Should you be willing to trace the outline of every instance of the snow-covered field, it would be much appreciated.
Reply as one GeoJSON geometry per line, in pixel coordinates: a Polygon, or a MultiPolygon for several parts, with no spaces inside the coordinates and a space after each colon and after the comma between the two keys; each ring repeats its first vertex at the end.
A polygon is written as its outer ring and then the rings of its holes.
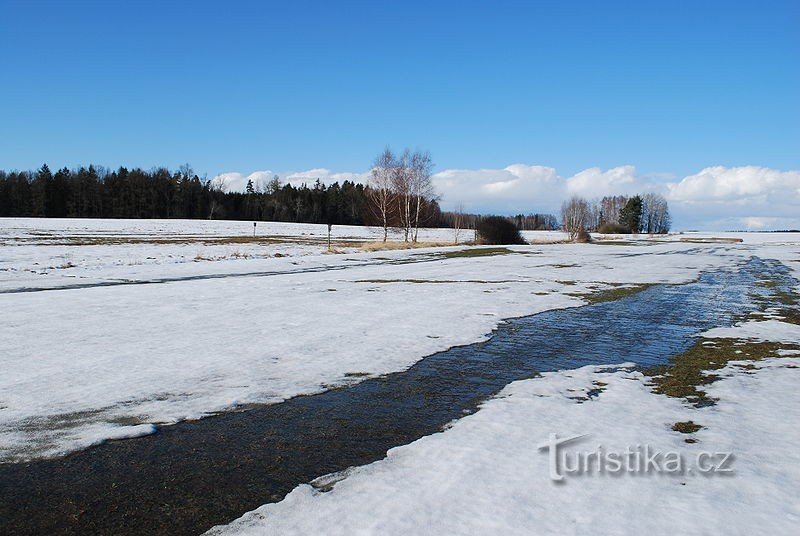
{"type": "MultiPolygon", "coordinates": [[[[362,244],[380,238],[379,228],[333,227],[336,254],[327,253],[327,227],[259,222],[254,241],[252,222],[0,219],[0,463],[60,455],[110,438],[149,434],[158,426],[212,414],[249,403],[270,403],[406,368],[430,353],[485,339],[503,319],[584,304],[583,296],[619,285],[689,282],[705,270],[733,266],[754,255],[781,261],[800,277],[800,234],[705,233],[654,238],[626,237],[590,244],[562,244],[563,233],[525,233],[532,245],[489,249],[482,256],[464,246],[361,252],[362,244]],[[742,239],[738,242],[715,242],[706,238],[742,239]]],[[[799,484],[795,413],[798,409],[796,357],[761,362],[751,375],[728,366],[724,379],[710,387],[721,402],[712,408],[691,409],[678,400],[652,394],[641,374],[624,369],[559,372],[513,384],[474,415],[460,420],[449,430],[393,450],[386,460],[356,470],[324,495],[302,485],[280,503],[266,506],[221,531],[227,532],[308,533],[432,532],[445,534],[509,533],[636,533],[645,532],[711,533],[729,523],[743,534],[768,522],[779,533],[800,517],[794,493],[799,484]],[[580,478],[558,487],[547,480],[547,457],[535,449],[550,434],[590,434],[590,441],[613,447],[642,443],[694,452],[700,448],[733,449],[737,455],[736,487],[724,478],[580,478]],[[585,389],[598,379],[608,385],[592,403],[577,404],[563,395],[570,389],[585,389]],[[692,446],[665,424],[691,419],[706,425],[692,446]],[[748,495],[757,517],[727,504],[748,495]],[[637,511],[637,501],[647,499],[660,510],[637,511]],[[675,518],[676,511],[690,512],[683,521],[675,518]]],[[[798,342],[796,327],[771,320],[715,334],[798,342]]],[[[420,232],[425,242],[453,243],[453,230],[436,229],[420,232]]]]}

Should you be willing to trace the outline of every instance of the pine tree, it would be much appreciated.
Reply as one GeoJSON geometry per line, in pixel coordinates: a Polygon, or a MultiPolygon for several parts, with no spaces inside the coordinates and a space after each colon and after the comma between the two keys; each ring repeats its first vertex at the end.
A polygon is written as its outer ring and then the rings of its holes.
{"type": "Polygon", "coordinates": [[[642,199],[639,195],[631,197],[620,211],[619,219],[621,224],[628,228],[631,233],[639,233],[641,230],[642,208],[643,204],[642,199]]]}

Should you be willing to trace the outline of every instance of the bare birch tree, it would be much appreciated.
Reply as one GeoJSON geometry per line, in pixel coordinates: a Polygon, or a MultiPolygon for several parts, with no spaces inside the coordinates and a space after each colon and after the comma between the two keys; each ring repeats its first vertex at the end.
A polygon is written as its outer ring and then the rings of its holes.
{"type": "Polygon", "coordinates": [[[667,201],[662,195],[654,193],[642,194],[642,218],[641,225],[645,233],[654,234],[663,234],[669,231],[671,224],[671,219],[667,201]]]}
{"type": "Polygon", "coordinates": [[[368,185],[369,189],[370,207],[373,213],[380,223],[384,231],[383,242],[387,241],[390,222],[394,208],[394,198],[393,183],[397,165],[396,158],[388,147],[375,159],[368,185]]]}
{"type": "Polygon", "coordinates": [[[464,208],[463,203],[458,203],[455,208],[453,214],[454,243],[457,245],[460,241],[460,237],[465,221],[464,208]]]}
{"type": "Polygon", "coordinates": [[[611,224],[618,225],[620,222],[620,212],[627,202],[628,198],[623,195],[618,195],[614,196],[606,196],[601,199],[600,204],[600,224],[611,224]]]}
{"type": "Polygon", "coordinates": [[[395,196],[400,226],[404,232],[404,241],[408,241],[410,236],[412,225],[412,211],[413,201],[412,186],[413,180],[412,153],[406,148],[398,160],[394,169],[392,184],[395,196]]]}
{"type": "Polygon", "coordinates": [[[569,240],[574,241],[581,235],[587,231],[588,220],[590,211],[589,203],[584,199],[577,196],[573,196],[562,204],[561,211],[562,224],[564,229],[568,234],[569,240]]]}
{"type": "Polygon", "coordinates": [[[437,198],[432,179],[432,172],[433,164],[431,156],[428,151],[415,151],[411,156],[410,191],[412,203],[411,218],[410,222],[413,227],[413,242],[417,242],[420,223],[422,223],[423,216],[423,212],[428,202],[437,198]]]}

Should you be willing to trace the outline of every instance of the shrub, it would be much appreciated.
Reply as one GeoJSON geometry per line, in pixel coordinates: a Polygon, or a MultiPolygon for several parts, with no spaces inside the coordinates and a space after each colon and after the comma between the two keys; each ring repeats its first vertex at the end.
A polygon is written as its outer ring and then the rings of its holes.
{"type": "Polygon", "coordinates": [[[492,245],[526,244],[519,231],[516,225],[504,217],[496,216],[491,216],[481,219],[477,225],[477,236],[479,244],[492,245]]]}
{"type": "Polygon", "coordinates": [[[598,227],[598,232],[602,234],[629,234],[630,230],[624,225],[617,223],[604,223],[598,227]]]}
{"type": "Polygon", "coordinates": [[[591,237],[590,233],[586,230],[584,229],[580,229],[577,233],[577,235],[574,242],[585,243],[591,242],[591,237]]]}

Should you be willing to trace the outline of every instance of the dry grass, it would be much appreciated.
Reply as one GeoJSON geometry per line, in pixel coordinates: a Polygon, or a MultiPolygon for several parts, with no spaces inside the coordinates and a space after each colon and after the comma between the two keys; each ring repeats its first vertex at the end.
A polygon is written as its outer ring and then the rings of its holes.
{"type": "MultiPolygon", "coordinates": [[[[48,237],[38,236],[30,242],[40,245],[75,246],[130,245],[170,245],[177,244],[214,246],[212,245],[220,245],[252,244],[256,245],[293,244],[327,244],[327,238],[314,236],[243,235],[235,236],[196,236],[187,235],[170,237],[152,236],[82,236],[68,237],[56,236],[48,237]]],[[[359,241],[347,242],[339,240],[332,242],[344,246],[358,246],[363,243],[359,241]]],[[[23,239],[18,242],[27,242],[23,239]]]]}
{"type": "Polygon", "coordinates": [[[469,248],[451,251],[442,252],[442,256],[446,258],[482,257],[487,256],[491,256],[511,254],[516,252],[505,247],[483,247],[479,248],[471,247],[469,248]]]}
{"type": "Polygon", "coordinates": [[[437,242],[415,242],[393,241],[374,241],[370,242],[366,242],[360,245],[362,251],[367,252],[371,252],[397,250],[401,250],[438,247],[453,246],[453,243],[437,242]]]}

